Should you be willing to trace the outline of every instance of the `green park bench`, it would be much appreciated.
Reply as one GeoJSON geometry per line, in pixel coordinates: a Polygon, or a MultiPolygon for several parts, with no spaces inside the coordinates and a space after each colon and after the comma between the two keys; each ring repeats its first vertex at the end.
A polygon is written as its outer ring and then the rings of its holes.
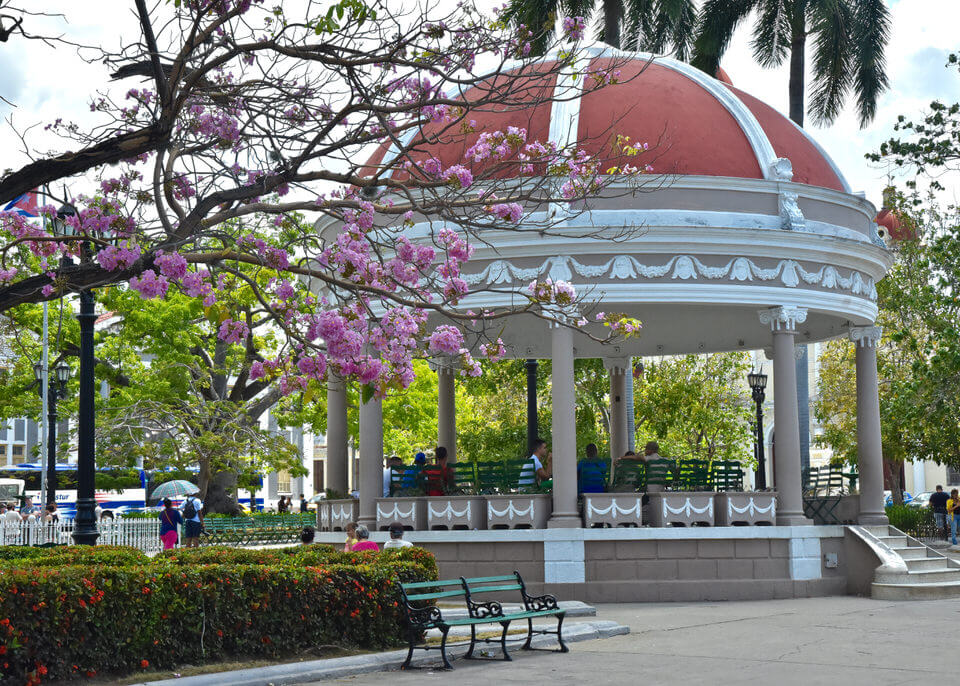
{"type": "Polygon", "coordinates": [[[646,480],[646,465],[642,460],[636,459],[622,459],[617,462],[613,476],[611,492],[634,492],[642,489],[646,480]]]}
{"type": "Polygon", "coordinates": [[[258,543],[282,543],[296,540],[305,525],[315,525],[315,513],[305,513],[275,514],[233,517],[205,517],[203,543],[209,545],[235,545],[240,546],[258,543]]]}
{"type": "Polygon", "coordinates": [[[712,490],[719,492],[732,491],[743,491],[743,469],[740,463],[736,461],[732,461],[714,460],[710,466],[710,478],[712,486],[712,490]]]}
{"type": "Polygon", "coordinates": [[[527,631],[522,649],[529,650],[534,634],[549,634],[558,636],[559,652],[569,652],[562,638],[562,627],[565,611],[559,608],[554,595],[529,596],[519,572],[508,575],[423,582],[399,583],[409,646],[408,654],[401,668],[408,669],[415,649],[420,648],[424,650],[439,649],[445,669],[453,669],[445,653],[450,628],[469,625],[471,631],[470,644],[465,657],[471,660],[477,643],[500,643],[504,660],[512,661],[507,648],[507,639],[510,622],[526,619],[527,631]],[[523,606],[522,611],[505,613],[503,609],[504,601],[502,596],[496,600],[482,602],[474,600],[475,596],[494,593],[501,594],[519,590],[523,606]],[[469,616],[446,619],[436,604],[437,600],[450,601],[463,597],[469,616]],[[499,624],[502,629],[499,639],[478,637],[476,627],[485,624],[499,624]],[[533,622],[535,618],[557,616],[557,630],[534,629],[533,622]],[[428,645],[423,638],[428,629],[438,629],[442,635],[440,647],[428,645]]]}
{"type": "Polygon", "coordinates": [[[815,524],[837,524],[841,523],[836,513],[843,496],[849,492],[845,485],[845,481],[849,482],[851,489],[856,482],[857,474],[844,474],[842,466],[832,465],[826,465],[821,467],[812,467],[803,471],[803,504],[805,516],[813,520],[815,524]]]}

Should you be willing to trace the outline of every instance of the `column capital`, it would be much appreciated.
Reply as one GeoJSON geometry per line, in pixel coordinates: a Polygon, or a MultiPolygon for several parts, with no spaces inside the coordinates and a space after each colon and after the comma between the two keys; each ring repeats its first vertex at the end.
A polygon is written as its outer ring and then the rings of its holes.
{"type": "Polygon", "coordinates": [[[617,357],[615,358],[603,358],[603,364],[605,369],[610,373],[623,374],[632,369],[631,358],[627,357],[617,357]]]}
{"type": "Polygon", "coordinates": [[[436,355],[427,359],[428,365],[432,371],[438,372],[443,371],[454,373],[460,367],[461,361],[459,356],[451,355],[436,355]]]}
{"type": "Polygon", "coordinates": [[[849,340],[855,343],[860,347],[875,347],[882,335],[882,327],[873,325],[871,326],[858,326],[850,327],[848,334],[849,340]]]}
{"type": "Polygon", "coordinates": [[[805,322],[807,315],[807,308],[792,306],[780,306],[757,311],[761,324],[769,324],[772,332],[783,331],[792,332],[796,330],[796,325],[805,322]]]}
{"type": "Polygon", "coordinates": [[[576,325],[582,318],[578,309],[572,305],[560,306],[554,305],[543,308],[544,313],[550,317],[549,328],[554,329],[576,325]]]}

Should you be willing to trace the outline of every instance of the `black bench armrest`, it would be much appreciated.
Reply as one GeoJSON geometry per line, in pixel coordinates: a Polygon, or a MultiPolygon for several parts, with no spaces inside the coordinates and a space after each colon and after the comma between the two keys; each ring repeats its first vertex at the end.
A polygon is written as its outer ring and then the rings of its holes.
{"type": "Polygon", "coordinates": [[[492,601],[480,602],[467,598],[468,613],[471,619],[479,619],[501,617],[504,615],[501,603],[497,601],[492,601]]]}
{"type": "Polygon", "coordinates": [[[518,571],[513,571],[521,588],[521,592],[524,604],[527,611],[555,610],[559,608],[556,597],[551,594],[546,594],[538,596],[533,596],[528,593],[524,582],[518,571]]]}
{"type": "Polygon", "coordinates": [[[558,605],[556,597],[551,594],[546,594],[539,596],[529,596],[524,589],[523,594],[523,599],[527,611],[553,610],[558,609],[558,605]]]}
{"type": "Polygon", "coordinates": [[[414,607],[408,603],[405,603],[405,609],[408,620],[413,627],[420,629],[431,628],[442,621],[442,616],[440,608],[436,606],[428,606],[420,608],[414,607]]]}

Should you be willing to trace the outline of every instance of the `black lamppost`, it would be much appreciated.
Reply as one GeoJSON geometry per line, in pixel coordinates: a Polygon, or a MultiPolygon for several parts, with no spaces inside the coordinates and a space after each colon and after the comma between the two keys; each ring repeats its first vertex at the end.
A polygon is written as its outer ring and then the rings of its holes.
{"type": "MultiPolygon", "coordinates": [[[[47,504],[56,502],[56,493],[57,481],[56,477],[57,401],[64,397],[67,383],[71,374],[71,368],[62,360],[55,368],[55,380],[48,378],[47,385],[48,407],[47,465],[47,504]]],[[[44,371],[42,363],[35,363],[34,368],[35,376],[38,382],[40,396],[43,397],[43,377],[44,371]]]]}
{"type": "Polygon", "coordinates": [[[525,364],[527,375],[527,433],[528,453],[533,450],[534,443],[539,437],[537,402],[537,379],[538,361],[535,359],[527,359],[525,364]]]}
{"type": "MultiPolygon", "coordinates": [[[[77,316],[80,326],[78,439],[77,506],[73,538],[76,543],[82,545],[95,545],[99,535],[96,518],[95,481],[95,437],[94,325],[96,320],[94,295],[90,289],[84,289],[79,292],[80,308],[77,316]]],[[[57,231],[63,235],[73,234],[72,227],[63,220],[76,215],[76,209],[68,203],[62,206],[57,213],[57,231]]],[[[84,242],[81,246],[81,263],[90,260],[90,246],[84,242]]],[[[65,258],[64,264],[69,266],[70,260],[65,258]]]]}
{"type": "Polygon", "coordinates": [[[765,399],[765,389],[768,376],[762,373],[762,371],[748,373],[748,383],[752,391],[752,398],[756,405],[756,419],[755,452],[757,463],[755,486],[758,491],[766,488],[765,464],[763,434],[763,412],[762,405],[765,399]]]}

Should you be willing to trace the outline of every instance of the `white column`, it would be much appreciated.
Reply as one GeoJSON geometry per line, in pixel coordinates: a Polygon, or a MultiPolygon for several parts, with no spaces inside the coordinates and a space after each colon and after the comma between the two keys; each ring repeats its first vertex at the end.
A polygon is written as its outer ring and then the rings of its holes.
{"type": "Polygon", "coordinates": [[[609,374],[610,388],[610,455],[613,460],[622,457],[628,448],[628,413],[632,408],[627,408],[626,387],[626,375],[629,369],[629,358],[624,358],[604,359],[604,365],[609,374]]]}
{"type": "Polygon", "coordinates": [[[345,494],[349,492],[348,483],[349,468],[346,389],[344,381],[330,372],[328,379],[327,402],[327,421],[326,444],[325,475],[324,481],[325,487],[345,494]]]}
{"type": "Polygon", "coordinates": [[[430,366],[436,370],[438,378],[438,440],[437,445],[445,447],[448,452],[448,463],[456,463],[456,443],[457,439],[456,424],[456,409],[455,380],[457,371],[456,360],[446,358],[436,359],[430,361],[430,366]]]}
{"type": "Polygon", "coordinates": [[[382,401],[374,396],[367,402],[361,404],[359,418],[360,448],[360,463],[359,494],[360,498],[358,523],[366,525],[372,532],[375,528],[376,520],[376,499],[383,496],[383,438],[382,401]]]}
{"type": "Polygon", "coordinates": [[[795,348],[796,325],[805,321],[807,312],[804,308],[782,306],[759,311],[760,322],[770,325],[773,336],[775,453],[774,481],[777,492],[777,525],[808,525],[813,523],[803,513],[800,440],[799,432],[795,348]]]}
{"type": "Polygon", "coordinates": [[[883,331],[879,326],[850,327],[849,337],[856,345],[857,440],[860,497],[858,523],[868,525],[883,525],[889,522],[884,510],[881,424],[879,404],[876,347],[883,331]]]}
{"type": "Polygon", "coordinates": [[[551,326],[552,348],[552,437],[553,469],[553,514],[547,526],[551,528],[571,528],[582,526],[577,509],[575,395],[574,372],[573,330],[567,326],[554,322],[551,326]]]}

